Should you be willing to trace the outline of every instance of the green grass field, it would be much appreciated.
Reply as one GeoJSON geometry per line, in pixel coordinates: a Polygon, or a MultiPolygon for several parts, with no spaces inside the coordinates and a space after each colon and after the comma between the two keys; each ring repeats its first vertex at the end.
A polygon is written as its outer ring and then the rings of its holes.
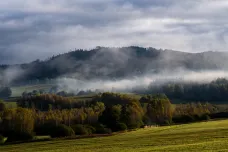
{"type": "Polygon", "coordinates": [[[15,102],[4,102],[5,106],[8,108],[16,108],[17,107],[17,103],[15,102]]]}
{"type": "Polygon", "coordinates": [[[214,121],[197,123],[181,125],[161,127],[156,127],[144,129],[140,129],[135,131],[119,134],[112,136],[108,137],[92,138],[83,139],[65,140],[57,140],[41,142],[32,143],[28,143],[13,145],[8,145],[0,147],[0,151],[5,152],[67,152],[106,152],[104,151],[113,152],[123,152],[128,151],[135,152],[158,151],[191,151],[195,152],[210,151],[228,151],[228,120],[221,120],[219,121],[214,121]]]}
{"type": "Polygon", "coordinates": [[[34,90],[40,90],[40,89],[42,90],[49,91],[49,89],[54,85],[50,84],[41,84],[37,85],[31,85],[25,86],[15,87],[11,87],[12,91],[12,93],[11,97],[16,97],[21,96],[24,91],[30,92],[34,90]]]}

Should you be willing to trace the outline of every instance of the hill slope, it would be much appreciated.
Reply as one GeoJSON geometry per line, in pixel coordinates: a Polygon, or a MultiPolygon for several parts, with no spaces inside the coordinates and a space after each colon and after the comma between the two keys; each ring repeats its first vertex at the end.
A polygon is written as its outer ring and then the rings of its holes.
{"type": "Polygon", "coordinates": [[[1,75],[3,75],[1,78],[3,82],[8,82],[12,80],[15,82],[20,82],[30,80],[37,80],[35,79],[44,80],[63,76],[72,77],[79,79],[115,79],[140,75],[150,72],[151,73],[159,72],[165,70],[172,70],[180,68],[184,69],[197,71],[198,70],[228,70],[228,53],[220,52],[214,52],[192,53],[181,52],[169,50],[160,50],[153,48],[132,47],[114,48],[97,47],[97,48],[90,50],[78,50],[52,57],[45,61],[40,61],[38,60],[31,63],[11,66],[7,65],[2,65],[0,68],[1,75]],[[15,78],[10,78],[14,76],[16,74],[15,78]],[[6,76],[10,75],[10,77],[6,76]],[[12,69],[14,70],[7,70],[12,69]]]}
{"type": "Polygon", "coordinates": [[[220,121],[216,121],[197,123],[182,125],[162,127],[158,127],[145,129],[141,129],[137,131],[130,132],[109,137],[95,138],[87,139],[65,140],[61,140],[51,141],[32,143],[28,143],[17,145],[11,145],[0,147],[0,151],[9,152],[23,152],[31,152],[29,151],[38,152],[42,151],[45,152],[49,152],[53,151],[62,152],[72,151],[87,152],[106,152],[104,151],[112,152],[116,151],[120,152],[129,151],[135,152],[156,151],[228,151],[228,144],[227,146],[228,139],[228,120],[222,120],[220,121]]]}

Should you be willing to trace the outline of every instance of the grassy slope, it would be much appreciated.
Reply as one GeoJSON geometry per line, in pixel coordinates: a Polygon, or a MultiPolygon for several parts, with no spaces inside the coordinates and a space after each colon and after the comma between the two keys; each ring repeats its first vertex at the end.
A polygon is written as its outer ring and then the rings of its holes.
{"type": "Polygon", "coordinates": [[[10,88],[12,89],[12,97],[16,97],[21,96],[21,94],[25,91],[30,92],[34,90],[38,90],[43,89],[41,90],[49,91],[49,89],[54,85],[48,84],[41,84],[37,85],[30,85],[26,86],[14,87],[10,88]]]}
{"type": "Polygon", "coordinates": [[[6,101],[5,103],[7,108],[13,108],[17,107],[16,101],[18,97],[20,97],[24,91],[30,92],[34,90],[38,90],[43,89],[41,90],[49,91],[49,89],[54,85],[48,84],[42,84],[38,85],[31,85],[25,86],[15,87],[11,87],[12,93],[11,97],[8,99],[2,99],[6,101]]]}
{"type": "Polygon", "coordinates": [[[4,102],[4,104],[5,104],[7,108],[16,108],[17,107],[17,103],[15,102],[4,102]]]}
{"type": "Polygon", "coordinates": [[[111,152],[133,151],[137,152],[154,151],[228,151],[228,120],[222,120],[220,121],[215,121],[182,125],[163,127],[150,128],[146,129],[141,129],[137,131],[130,132],[109,137],[94,138],[88,139],[66,140],[61,140],[51,141],[32,143],[27,143],[16,145],[9,145],[0,147],[0,151],[9,152],[32,152],[38,152],[42,151],[47,152],[74,152],[79,151],[86,152],[84,151],[93,152],[102,152],[106,151],[111,152]]]}

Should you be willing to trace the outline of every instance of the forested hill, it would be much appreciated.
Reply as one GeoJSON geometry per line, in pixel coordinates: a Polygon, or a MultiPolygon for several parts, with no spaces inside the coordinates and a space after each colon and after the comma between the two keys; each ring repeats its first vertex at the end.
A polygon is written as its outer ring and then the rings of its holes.
{"type": "MultiPolygon", "coordinates": [[[[164,50],[152,48],[132,47],[112,48],[102,47],[98,47],[91,50],[77,50],[67,53],[51,57],[47,60],[43,61],[38,60],[31,63],[18,65],[2,65],[0,68],[3,75],[7,68],[19,69],[20,73],[14,80],[18,82],[21,81],[33,80],[37,79],[42,80],[63,76],[74,77],[81,79],[93,79],[97,78],[104,79],[113,79],[132,76],[139,75],[149,72],[158,72],[164,70],[171,70],[181,68],[192,70],[211,70],[220,69],[228,70],[228,53],[222,52],[214,52],[192,53],[181,52],[169,50],[164,50]]],[[[2,79],[5,77],[1,77],[2,79]]]]}

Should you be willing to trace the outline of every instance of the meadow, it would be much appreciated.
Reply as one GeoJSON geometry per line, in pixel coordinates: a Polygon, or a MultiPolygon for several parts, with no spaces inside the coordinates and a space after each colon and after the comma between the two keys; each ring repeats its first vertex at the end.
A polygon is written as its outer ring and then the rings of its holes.
{"type": "Polygon", "coordinates": [[[48,92],[49,90],[53,85],[51,84],[40,84],[36,85],[32,85],[18,86],[11,87],[12,93],[11,97],[16,97],[21,96],[23,92],[27,91],[28,92],[32,92],[34,90],[43,90],[48,92]]]}
{"type": "Polygon", "coordinates": [[[120,133],[112,136],[107,137],[103,137],[80,139],[75,139],[67,140],[59,139],[55,140],[38,142],[10,145],[0,146],[0,151],[5,152],[59,152],[72,152],[76,151],[85,152],[122,152],[129,151],[134,152],[157,151],[228,151],[228,120],[220,120],[216,121],[213,121],[196,123],[170,126],[146,128],[124,133],[120,133]]]}
{"type": "Polygon", "coordinates": [[[34,90],[43,90],[48,92],[49,90],[53,85],[49,84],[41,84],[37,85],[33,85],[21,86],[17,86],[11,87],[12,93],[11,97],[5,99],[5,98],[2,99],[6,102],[4,102],[7,108],[13,108],[17,107],[17,105],[16,100],[19,99],[17,98],[21,96],[23,92],[27,91],[28,92],[32,92],[34,90]]]}

